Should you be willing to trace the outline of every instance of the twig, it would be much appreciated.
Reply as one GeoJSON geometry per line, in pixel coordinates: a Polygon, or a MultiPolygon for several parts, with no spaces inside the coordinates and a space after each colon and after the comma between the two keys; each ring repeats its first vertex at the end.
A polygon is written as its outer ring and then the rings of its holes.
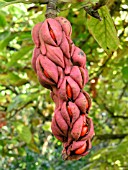
{"type": "MultiPolygon", "coordinates": [[[[111,115],[112,118],[119,118],[124,119],[128,119],[128,116],[116,115],[115,116],[113,111],[111,111],[111,109],[107,107],[102,99],[101,100],[102,104],[107,112],[111,115]]],[[[93,99],[93,100],[97,105],[101,105],[96,101],[98,100],[93,99]]]]}
{"type": "Polygon", "coordinates": [[[25,108],[28,104],[32,103],[32,101],[27,102],[26,104],[19,108],[14,111],[16,112],[5,120],[10,120],[12,118],[21,110],[25,108]]]}
{"type": "Polygon", "coordinates": [[[127,91],[128,84],[124,84],[126,85],[124,86],[121,93],[119,97],[119,100],[121,100],[121,99],[125,93],[126,89],[127,91]]]}
{"type": "Polygon", "coordinates": [[[89,79],[90,82],[94,77],[99,77],[103,71],[104,68],[108,63],[111,58],[111,56],[108,56],[107,58],[97,72],[93,77],[90,76],[94,75],[93,74],[92,72],[89,76],[92,77],[89,79]]]}
{"type": "Polygon", "coordinates": [[[126,137],[127,135],[128,137],[128,134],[104,134],[102,135],[95,135],[95,137],[101,140],[105,140],[114,139],[122,139],[126,137]]]}

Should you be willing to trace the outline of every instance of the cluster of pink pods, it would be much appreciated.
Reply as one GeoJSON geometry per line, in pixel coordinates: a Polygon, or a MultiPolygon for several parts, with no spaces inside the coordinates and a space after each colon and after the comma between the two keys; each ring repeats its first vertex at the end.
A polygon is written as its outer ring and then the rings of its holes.
{"type": "Polygon", "coordinates": [[[62,17],[57,17],[53,19],[49,18],[42,22],[35,25],[32,31],[32,36],[35,46],[33,53],[32,62],[32,66],[36,73],[39,81],[43,87],[47,88],[51,90],[51,96],[56,105],[51,127],[53,133],[55,137],[63,143],[63,147],[62,156],[64,160],[68,160],[79,159],[83,156],[87,155],[91,147],[91,140],[94,135],[93,123],[91,118],[88,117],[88,113],[91,105],[91,100],[89,94],[83,90],[84,87],[88,80],[88,72],[86,68],[86,56],[84,52],[79,48],[75,46],[71,39],[72,28],[70,22],[66,19],[62,17]]]}

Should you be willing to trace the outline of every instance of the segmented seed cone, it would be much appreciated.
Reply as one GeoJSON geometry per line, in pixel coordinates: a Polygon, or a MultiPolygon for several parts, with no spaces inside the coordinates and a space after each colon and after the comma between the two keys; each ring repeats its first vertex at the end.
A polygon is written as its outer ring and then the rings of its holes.
{"type": "Polygon", "coordinates": [[[83,90],[84,86],[88,81],[88,72],[86,68],[86,56],[84,52],[80,48],[76,47],[71,39],[72,28],[70,22],[66,19],[62,17],[57,17],[54,19],[50,18],[42,22],[35,25],[32,31],[32,36],[35,46],[33,53],[32,62],[32,66],[37,75],[38,79],[42,86],[51,90],[51,96],[56,105],[55,112],[53,117],[51,126],[52,132],[57,139],[63,143],[63,147],[62,156],[64,160],[76,160],[88,154],[91,147],[91,140],[94,135],[94,131],[92,119],[88,117],[88,113],[91,105],[91,100],[89,94],[83,90]]]}

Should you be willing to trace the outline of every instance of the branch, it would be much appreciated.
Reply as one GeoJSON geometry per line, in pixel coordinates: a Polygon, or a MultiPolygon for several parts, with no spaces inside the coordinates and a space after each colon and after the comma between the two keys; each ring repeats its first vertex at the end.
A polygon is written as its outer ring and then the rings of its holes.
{"type": "Polygon", "coordinates": [[[19,108],[14,111],[16,112],[5,120],[9,120],[15,116],[19,111],[23,109],[28,105],[33,102],[31,101],[27,102],[26,104],[19,108]]]}
{"type": "Polygon", "coordinates": [[[45,18],[55,18],[57,15],[57,1],[59,0],[49,0],[48,5],[47,3],[47,8],[45,16],[47,17],[45,18]]]}
{"type": "MultiPolygon", "coordinates": [[[[111,115],[112,118],[119,118],[124,119],[128,119],[128,116],[116,115],[114,115],[114,113],[111,109],[107,107],[103,100],[101,99],[102,104],[107,112],[111,115]]],[[[97,105],[101,105],[96,101],[98,100],[93,99],[93,100],[97,105]]]]}
{"type": "Polygon", "coordinates": [[[95,137],[98,139],[103,140],[116,139],[122,139],[126,137],[127,135],[128,137],[128,134],[104,134],[102,135],[96,135],[95,137]]]}
{"type": "Polygon", "coordinates": [[[102,20],[102,19],[99,14],[98,12],[98,8],[99,10],[102,6],[106,5],[107,1],[105,0],[99,0],[99,2],[94,5],[90,6],[92,7],[85,6],[84,9],[87,13],[88,14],[95,18],[100,20],[101,22],[102,20]]]}
{"type": "Polygon", "coordinates": [[[98,77],[102,74],[102,73],[104,69],[104,68],[108,63],[111,58],[111,56],[108,56],[107,58],[99,69],[95,74],[93,73],[90,74],[91,79],[90,77],[89,81],[91,81],[93,78],[98,77]],[[94,76],[92,78],[91,76],[94,74],[94,76]]]}
{"type": "Polygon", "coordinates": [[[126,85],[124,86],[121,93],[119,97],[119,100],[121,100],[121,99],[125,93],[126,89],[127,91],[128,84],[124,84],[126,85]]]}

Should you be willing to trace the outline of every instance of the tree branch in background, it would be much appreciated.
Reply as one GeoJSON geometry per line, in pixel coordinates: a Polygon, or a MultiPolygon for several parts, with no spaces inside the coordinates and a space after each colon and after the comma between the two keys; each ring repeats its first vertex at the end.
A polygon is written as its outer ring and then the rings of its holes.
{"type": "Polygon", "coordinates": [[[96,135],[95,137],[98,139],[103,140],[116,139],[122,139],[126,137],[127,135],[128,137],[128,134],[104,134],[102,135],[96,135]]]}
{"type": "MultiPolygon", "coordinates": [[[[114,112],[109,108],[107,106],[101,98],[101,100],[102,104],[107,112],[110,114],[112,118],[119,118],[124,119],[128,119],[128,116],[116,115],[114,115],[114,112]]],[[[98,105],[100,105],[100,103],[98,103],[96,99],[93,99],[94,102],[98,105]]]]}
{"type": "Polygon", "coordinates": [[[19,111],[23,109],[28,105],[34,101],[30,101],[28,102],[24,105],[21,107],[17,109],[15,109],[14,114],[8,117],[6,120],[9,120],[15,116],[19,111]]]}
{"type": "Polygon", "coordinates": [[[99,9],[106,4],[107,1],[103,0],[98,0],[100,1],[91,7],[85,6],[84,9],[87,13],[88,14],[95,18],[99,19],[101,22],[102,19],[99,14],[98,12],[98,8],[99,9]]]}
{"type": "Polygon", "coordinates": [[[121,93],[119,97],[119,100],[122,100],[120,99],[124,96],[126,89],[127,91],[128,84],[124,84],[126,85],[124,86],[121,93]]]}
{"type": "Polygon", "coordinates": [[[99,70],[95,73],[96,74],[92,73],[88,76],[90,76],[89,82],[90,81],[96,77],[99,77],[102,73],[104,69],[104,68],[108,63],[111,58],[111,56],[108,56],[106,60],[105,58],[105,60],[101,67],[99,67],[99,70]],[[92,77],[91,78],[91,76],[92,76],[92,77]]]}

